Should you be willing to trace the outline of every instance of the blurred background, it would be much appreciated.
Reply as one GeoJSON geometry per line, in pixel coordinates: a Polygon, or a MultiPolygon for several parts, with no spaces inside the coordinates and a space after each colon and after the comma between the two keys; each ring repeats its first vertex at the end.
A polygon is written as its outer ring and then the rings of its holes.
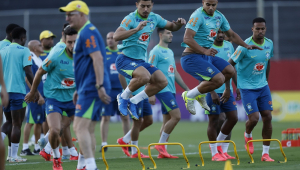
{"type": "MultiPolygon", "coordinates": [[[[300,36],[299,32],[300,28],[300,0],[281,1],[263,0],[219,0],[218,10],[223,13],[229,22],[233,30],[240,35],[242,39],[246,39],[252,35],[252,20],[256,17],[264,17],[267,22],[267,30],[266,37],[273,40],[274,44],[274,57],[271,63],[271,69],[269,83],[272,92],[274,112],[273,110],[273,121],[300,121],[300,63],[300,46],[299,42],[300,36]]],[[[23,0],[1,0],[0,11],[0,38],[5,37],[5,29],[8,24],[15,23],[24,27],[27,31],[28,40],[39,39],[39,34],[44,30],[50,30],[57,36],[55,43],[60,40],[62,26],[65,22],[65,18],[64,13],[60,13],[58,8],[67,4],[70,0],[53,0],[49,1],[23,0]]],[[[112,0],[108,1],[98,0],[84,0],[90,8],[90,21],[97,27],[104,38],[108,32],[116,30],[125,16],[136,9],[135,4],[136,0],[112,0]]],[[[176,20],[179,16],[188,20],[193,11],[202,6],[202,0],[154,0],[153,12],[160,14],[162,17],[170,21],[176,20]]],[[[174,52],[177,63],[177,68],[183,78],[190,88],[194,87],[199,83],[194,79],[183,71],[180,65],[180,57],[183,50],[180,45],[182,41],[185,29],[173,33],[173,43],[169,46],[174,52]]],[[[180,96],[184,90],[177,86],[177,101],[180,106],[182,114],[182,119],[194,121],[204,121],[208,119],[200,108],[196,116],[192,116],[186,110],[183,102],[180,96]]],[[[155,121],[162,120],[159,103],[153,107],[155,121]]],[[[240,102],[238,104],[239,120],[246,120],[247,116],[240,102]]],[[[158,42],[159,39],[154,30],[148,50],[151,50],[158,42]]],[[[116,116],[112,121],[119,121],[116,116]]]]}

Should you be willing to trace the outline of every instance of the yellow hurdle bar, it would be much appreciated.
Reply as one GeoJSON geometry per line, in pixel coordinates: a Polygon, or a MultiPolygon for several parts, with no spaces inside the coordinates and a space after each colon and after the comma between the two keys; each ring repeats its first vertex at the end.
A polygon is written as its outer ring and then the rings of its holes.
{"type": "Polygon", "coordinates": [[[285,154],[283,150],[281,142],[277,139],[261,139],[257,140],[251,140],[247,142],[247,151],[249,156],[251,160],[252,161],[248,163],[254,163],[254,161],[253,157],[250,152],[249,149],[249,142],[257,142],[272,141],[277,141],[279,144],[281,152],[285,160],[283,161],[285,162],[281,161],[277,161],[280,163],[286,163],[287,161],[286,155],[285,154]]]}
{"type": "Polygon", "coordinates": [[[140,153],[140,149],[135,145],[106,145],[102,147],[102,156],[103,162],[104,162],[106,166],[106,170],[109,170],[109,167],[107,162],[105,158],[105,153],[104,148],[109,147],[135,147],[137,150],[138,154],[138,158],[143,168],[142,170],[145,170],[145,166],[143,161],[142,161],[140,153]]]}
{"type": "MultiPolygon", "coordinates": [[[[237,152],[236,145],[233,141],[229,140],[225,140],[223,141],[204,141],[199,144],[199,155],[201,159],[202,163],[202,166],[204,166],[204,161],[201,151],[201,146],[202,144],[211,143],[232,143],[234,147],[234,150],[237,161],[237,165],[241,164],[240,163],[240,162],[237,152]]],[[[196,164],[196,166],[200,166],[198,165],[196,164]]]]}
{"type": "Polygon", "coordinates": [[[181,169],[186,169],[190,168],[190,164],[186,156],[184,147],[183,146],[181,143],[152,143],[148,145],[148,152],[150,159],[152,162],[154,166],[154,168],[149,167],[146,169],[156,169],[157,167],[155,162],[151,154],[151,148],[149,147],[156,145],[177,145],[181,146],[182,150],[183,156],[187,164],[187,168],[183,168],[181,169]]]}

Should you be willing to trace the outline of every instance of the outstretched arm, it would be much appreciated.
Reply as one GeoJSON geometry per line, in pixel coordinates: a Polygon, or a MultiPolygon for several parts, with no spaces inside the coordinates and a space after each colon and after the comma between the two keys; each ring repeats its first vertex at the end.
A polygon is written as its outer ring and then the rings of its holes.
{"type": "Polygon", "coordinates": [[[165,29],[172,31],[172,32],[177,31],[184,25],[186,24],[186,20],[182,18],[178,18],[177,21],[171,21],[173,22],[168,21],[165,27],[165,29]]]}
{"type": "Polygon", "coordinates": [[[269,59],[267,68],[266,73],[266,78],[268,82],[269,74],[271,66],[270,60],[269,59]]]}
{"type": "Polygon", "coordinates": [[[237,33],[236,33],[231,29],[230,29],[224,33],[226,34],[226,35],[229,39],[231,41],[238,45],[239,45],[248,49],[255,49],[264,50],[259,47],[255,45],[249,45],[245,43],[237,33]]]}

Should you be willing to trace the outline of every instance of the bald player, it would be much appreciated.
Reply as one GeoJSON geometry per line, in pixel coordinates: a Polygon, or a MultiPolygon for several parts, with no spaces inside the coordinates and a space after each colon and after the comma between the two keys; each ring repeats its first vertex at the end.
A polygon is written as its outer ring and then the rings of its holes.
{"type": "MultiPolygon", "coordinates": [[[[110,96],[111,98],[111,103],[105,106],[105,112],[103,112],[100,127],[101,132],[102,144],[101,148],[106,145],[107,145],[107,141],[109,126],[110,117],[116,115],[114,114],[120,115],[120,113],[118,109],[117,98],[117,94],[122,93],[122,89],[123,90],[118,77],[118,72],[116,68],[115,63],[117,56],[122,53],[117,47],[118,43],[118,42],[113,39],[114,32],[109,32],[106,37],[106,45],[107,43],[106,52],[106,64],[105,68],[109,75],[111,86],[110,96]]],[[[124,136],[130,129],[130,122],[128,114],[127,116],[121,116],[121,117],[123,128],[124,136]]],[[[105,153],[107,150],[107,148],[105,148],[105,153]]],[[[101,153],[102,149],[100,149],[101,153]]]]}
{"type": "MultiPolygon", "coordinates": [[[[21,154],[20,153],[21,156],[32,155],[38,155],[40,151],[40,147],[37,142],[39,138],[40,139],[42,123],[45,121],[45,110],[44,106],[45,103],[43,91],[43,82],[42,80],[38,87],[38,90],[40,94],[41,94],[37,103],[29,103],[27,107],[27,121],[24,128],[23,148],[21,154]],[[30,133],[32,126],[34,126],[35,144],[33,154],[29,148],[28,143],[30,133]]],[[[30,51],[32,59],[32,66],[31,68],[34,75],[35,75],[40,66],[42,66],[42,60],[39,56],[44,52],[41,43],[37,40],[33,40],[28,43],[28,47],[30,51]]],[[[31,85],[27,82],[26,90],[27,94],[30,91],[31,85]]]]}

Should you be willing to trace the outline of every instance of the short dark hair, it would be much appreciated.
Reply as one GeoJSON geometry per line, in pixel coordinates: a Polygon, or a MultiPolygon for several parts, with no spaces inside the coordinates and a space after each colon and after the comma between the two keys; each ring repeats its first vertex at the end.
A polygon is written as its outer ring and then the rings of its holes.
{"type": "Polygon", "coordinates": [[[137,0],[137,4],[138,3],[141,1],[149,1],[153,2],[153,0],[137,0]]]}
{"type": "Polygon", "coordinates": [[[12,34],[12,39],[21,39],[25,34],[26,36],[26,30],[22,27],[15,27],[17,28],[13,29],[12,34]]]}
{"type": "Polygon", "coordinates": [[[255,23],[260,23],[264,22],[266,25],[266,23],[265,19],[261,17],[258,17],[254,19],[253,22],[253,26],[254,24],[255,23]]]}
{"type": "Polygon", "coordinates": [[[157,28],[157,33],[159,36],[159,33],[163,33],[165,30],[165,28],[157,28]]]}
{"type": "Polygon", "coordinates": [[[70,23],[66,23],[63,25],[62,32],[64,32],[64,30],[69,24],[70,23]]]}
{"type": "Polygon", "coordinates": [[[79,33],[73,28],[72,28],[68,25],[64,30],[64,36],[66,37],[67,35],[71,36],[69,35],[74,35],[79,33]]]}
{"type": "Polygon", "coordinates": [[[19,25],[15,24],[11,23],[13,24],[9,24],[6,28],[6,34],[8,35],[15,29],[13,28],[21,27],[19,25]]]}

